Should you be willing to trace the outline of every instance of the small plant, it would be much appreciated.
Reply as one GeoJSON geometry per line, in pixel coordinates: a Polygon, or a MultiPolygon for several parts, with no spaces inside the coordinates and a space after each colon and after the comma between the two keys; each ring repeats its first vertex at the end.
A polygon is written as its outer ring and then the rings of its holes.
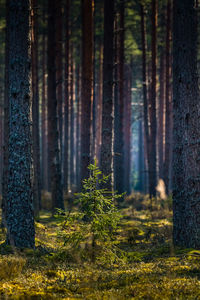
{"type": "Polygon", "coordinates": [[[102,188],[103,184],[104,184],[109,180],[110,176],[104,176],[98,167],[96,162],[96,160],[94,164],[90,164],[88,168],[90,172],[89,178],[83,180],[83,188],[81,193],[74,194],[77,196],[77,201],[80,205],[81,212],[73,214],[67,217],[66,221],[64,223],[65,228],[67,231],[65,235],[65,244],[68,243],[72,244],[75,246],[80,245],[81,242],[85,241],[87,245],[92,251],[91,255],[94,262],[95,258],[95,252],[100,244],[108,245],[108,243],[113,241],[114,235],[116,231],[118,223],[120,219],[120,215],[116,208],[115,203],[115,199],[122,197],[122,195],[117,195],[111,191],[107,190],[106,188],[102,188]],[[74,230],[71,230],[72,226],[74,227],[74,230]]]}

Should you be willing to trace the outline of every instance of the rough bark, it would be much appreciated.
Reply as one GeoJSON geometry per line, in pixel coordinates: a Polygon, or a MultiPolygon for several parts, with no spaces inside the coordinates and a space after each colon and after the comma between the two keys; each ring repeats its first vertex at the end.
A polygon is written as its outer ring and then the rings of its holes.
{"type": "Polygon", "coordinates": [[[173,17],[174,21],[173,28],[173,106],[174,112],[173,151],[173,222],[173,237],[175,245],[190,248],[195,248],[199,249],[200,245],[200,175],[200,154],[199,150],[200,136],[200,104],[197,69],[197,12],[194,7],[194,1],[188,0],[174,0],[173,5],[173,17]]]}
{"type": "Polygon", "coordinates": [[[114,162],[115,166],[114,168],[115,178],[115,188],[120,194],[124,192],[124,147],[123,124],[124,100],[124,3],[125,2],[121,1],[119,11],[119,29],[117,45],[116,52],[117,50],[117,72],[115,80],[117,80],[119,84],[116,84],[115,93],[115,144],[114,148],[115,156],[114,162]]]}
{"type": "Polygon", "coordinates": [[[33,130],[33,169],[34,173],[33,182],[33,193],[34,213],[36,216],[39,214],[39,210],[41,205],[41,184],[40,161],[40,148],[39,125],[39,88],[38,83],[39,85],[38,74],[38,27],[37,4],[38,6],[37,0],[31,0],[31,23],[32,27],[31,36],[31,46],[32,68],[32,108],[33,130]]]}
{"type": "Polygon", "coordinates": [[[47,62],[48,76],[48,156],[50,179],[50,188],[52,195],[52,206],[53,210],[56,208],[64,209],[63,193],[62,189],[61,176],[60,153],[59,148],[58,122],[57,117],[57,109],[56,86],[56,60],[55,25],[55,0],[49,0],[48,3],[48,46],[47,50],[48,58],[47,62]]]}
{"type": "Polygon", "coordinates": [[[94,3],[93,0],[82,0],[82,73],[81,96],[81,147],[80,168],[80,172],[81,182],[85,178],[87,178],[89,174],[88,166],[90,162],[91,133],[91,107],[92,103],[93,83],[93,7],[94,3]]]}
{"type": "Polygon", "coordinates": [[[102,139],[100,159],[100,167],[102,172],[105,176],[111,175],[108,182],[105,185],[106,189],[113,190],[113,75],[114,53],[114,0],[105,0],[104,3],[104,45],[103,68],[103,92],[102,115],[102,139]]]}
{"type": "Polygon", "coordinates": [[[7,16],[7,49],[8,53],[7,66],[8,70],[7,83],[7,95],[9,99],[9,127],[8,150],[8,171],[6,199],[6,212],[5,210],[7,233],[7,242],[12,245],[21,248],[25,247],[30,248],[34,248],[35,242],[34,222],[32,204],[31,164],[32,157],[31,148],[31,134],[30,121],[31,115],[30,111],[31,107],[30,82],[30,42],[29,38],[30,16],[30,2],[27,0],[21,0],[17,1],[11,0],[7,4],[7,8],[9,12],[7,16]]]}

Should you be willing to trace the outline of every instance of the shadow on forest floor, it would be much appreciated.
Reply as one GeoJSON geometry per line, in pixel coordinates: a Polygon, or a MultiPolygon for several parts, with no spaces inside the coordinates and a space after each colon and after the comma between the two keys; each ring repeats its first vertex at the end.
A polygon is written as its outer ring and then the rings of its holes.
{"type": "Polygon", "coordinates": [[[174,249],[171,241],[172,229],[172,213],[167,202],[156,201],[151,212],[149,208],[149,201],[146,196],[143,201],[134,196],[133,199],[129,198],[121,210],[122,218],[112,241],[107,248],[97,244],[96,251],[96,262],[91,261],[91,241],[89,235],[86,242],[82,242],[76,247],[71,239],[71,243],[66,243],[65,237],[71,238],[79,232],[80,228],[79,223],[70,227],[66,227],[66,221],[61,217],[52,217],[50,213],[42,211],[39,219],[35,222],[36,230],[36,250],[25,249],[21,252],[4,244],[5,233],[0,230],[0,299],[200,299],[200,252],[192,249],[174,249]]]}

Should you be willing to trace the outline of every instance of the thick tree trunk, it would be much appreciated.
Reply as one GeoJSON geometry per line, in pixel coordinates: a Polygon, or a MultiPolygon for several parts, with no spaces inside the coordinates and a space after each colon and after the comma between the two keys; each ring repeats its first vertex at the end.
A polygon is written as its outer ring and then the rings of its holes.
{"type": "Polygon", "coordinates": [[[93,0],[82,0],[82,18],[83,22],[82,27],[82,73],[81,96],[81,147],[80,168],[80,172],[81,182],[85,178],[87,178],[89,174],[88,166],[90,162],[91,134],[91,110],[93,90],[93,7],[94,5],[93,0]]]}
{"type": "Polygon", "coordinates": [[[156,81],[157,67],[157,0],[152,0],[152,80],[151,87],[150,108],[150,129],[149,150],[149,191],[150,197],[154,197],[156,196],[157,174],[157,153],[156,149],[157,127],[156,105],[156,87],[157,79],[156,81]]]}
{"type": "Polygon", "coordinates": [[[36,216],[39,214],[39,210],[41,205],[41,185],[40,162],[40,148],[39,125],[39,88],[38,83],[39,85],[38,78],[38,27],[37,4],[38,6],[37,0],[31,0],[31,21],[32,25],[31,44],[32,68],[32,107],[33,129],[33,168],[34,172],[33,183],[33,193],[34,213],[36,216]]]}
{"type": "Polygon", "coordinates": [[[165,142],[165,151],[164,172],[164,180],[166,189],[166,193],[168,196],[169,192],[169,181],[171,166],[171,150],[172,144],[171,146],[172,138],[171,140],[172,130],[172,123],[171,125],[172,117],[171,119],[172,112],[171,95],[170,91],[171,87],[170,81],[171,77],[171,52],[171,20],[171,0],[168,0],[167,7],[167,21],[166,28],[167,32],[166,37],[166,72],[165,85],[166,83],[165,90],[165,142]]]}
{"type": "Polygon", "coordinates": [[[103,93],[102,116],[102,140],[100,160],[100,167],[103,174],[107,176],[111,175],[108,182],[104,185],[109,191],[113,190],[113,81],[114,47],[114,0],[105,0],[104,3],[104,47],[103,70],[103,93]]]}
{"type": "Polygon", "coordinates": [[[6,67],[8,71],[6,78],[7,95],[6,99],[9,99],[9,123],[8,154],[8,176],[6,180],[7,184],[6,199],[6,211],[7,242],[12,245],[21,248],[25,247],[30,248],[34,248],[35,242],[34,220],[33,216],[32,201],[31,166],[32,155],[31,150],[31,136],[30,121],[31,117],[30,112],[31,105],[30,84],[30,42],[29,38],[30,2],[27,0],[18,0],[20,1],[9,0],[7,7],[8,11],[7,20],[7,63],[6,67]]]}
{"type": "Polygon", "coordinates": [[[200,133],[200,100],[198,83],[197,62],[197,12],[194,7],[194,1],[188,0],[174,0],[173,5],[173,17],[174,21],[173,28],[173,101],[174,117],[173,146],[173,220],[174,224],[173,235],[175,245],[190,248],[200,248],[200,224],[199,220],[200,212],[200,153],[199,149],[200,133]]]}
{"type": "Polygon", "coordinates": [[[47,65],[48,71],[48,154],[49,168],[51,188],[52,198],[52,206],[53,210],[56,208],[64,209],[63,193],[62,188],[61,178],[61,174],[60,155],[58,142],[59,142],[58,130],[57,109],[56,86],[56,60],[55,25],[55,9],[56,9],[54,0],[49,0],[48,3],[48,47],[47,51],[48,55],[48,61],[47,65]]]}
{"type": "Polygon", "coordinates": [[[64,106],[64,144],[63,165],[64,163],[63,169],[63,173],[64,191],[68,193],[68,179],[69,165],[68,167],[69,161],[69,141],[68,143],[69,135],[69,22],[70,4],[70,0],[66,0],[65,7],[65,17],[66,21],[65,26],[65,75],[64,94],[65,94],[64,101],[65,101],[64,106]]]}

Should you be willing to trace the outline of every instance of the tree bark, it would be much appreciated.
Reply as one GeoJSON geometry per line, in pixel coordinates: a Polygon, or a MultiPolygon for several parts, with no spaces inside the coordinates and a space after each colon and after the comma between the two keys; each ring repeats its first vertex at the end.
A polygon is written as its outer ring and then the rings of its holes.
{"type": "Polygon", "coordinates": [[[171,166],[171,150],[172,144],[171,146],[172,138],[171,140],[172,132],[172,126],[171,122],[172,118],[171,119],[172,112],[171,95],[170,91],[171,87],[170,81],[171,75],[171,43],[171,0],[168,0],[167,7],[167,16],[166,33],[167,31],[166,38],[166,72],[165,85],[166,83],[165,90],[165,142],[165,151],[164,172],[164,180],[166,189],[166,193],[168,196],[169,192],[169,181],[171,166]]]}
{"type": "Polygon", "coordinates": [[[90,162],[91,134],[91,110],[93,90],[93,8],[94,4],[93,0],[82,0],[82,46],[82,73],[81,96],[81,146],[80,169],[80,175],[81,181],[89,176],[88,166],[90,162]]]}
{"type": "Polygon", "coordinates": [[[31,36],[31,45],[32,67],[32,107],[33,129],[33,168],[34,172],[33,183],[33,193],[34,213],[36,217],[39,213],[39,211],[41,204],[41,185],[40,162],[40,148],[39,125],[39,88],[38,83],[39,85],[38,78],[38,27],[37,4],[38,6],[37,0],[31,0],[31,23],[32,27],[31,36]]]}
{"type": "Polygon", "coordinates": [[[107,176],[110,175],[108,182],[104,184],[104,187],[111,191],[113,190],[113,81],[114,47],[114,0],[105,0],[104,3],[104,45],[103,68],[103,93],[102,116],[102,139],[100,159],[100,167],[103,174],[107,176]]]}
{"type": "Polygon", "coordinates": [[[64,163],[63,170],[63,174],[64,180],[63,178],[64,186],[64,191],[68,193],[68,179],[69,165],[68,167],[69,161],[69,145],[68,141],[69,137],[69,24],[70,4],[70,0],[66,0],[65,7],[65,17],[66,21],[65,26],[65,80],[64,89],[65,97],[64,102],[65,100],[64,109],[64,144],[63,165],[64,163]]]}
{"type": "Polygon", "coordinates": [[[200,222],[199,218],[200,214],[200,154],[199,150],[200,132],[200,100],[198,83],[197,60],[197,12],[194,7],[194,1],[188,0],[174,0],[173,5],[173,17],[174,21],[173,28],[173,106],[174,112],[173,151],[173,235],[174,245],[188,248],[195,248],[199,249],[200,245],[200,222]]]}
{"type": "Polygon", "coordinates": [[[30,122],[31,116],[30,111],[31,105],[30,82],[30,42],[29,38],[30,18],[30,2],[27,0],[21,0],[17,1],[11,0],[7,2],[7,48],[7,68],[8,72],[6,78],[7,96],[9,100],[8,114],[9,118],[8,157],[8,172],[6,198],[6,210],[5,210],[7,233],[7,242],[10,244],[19,248],[34,248],[35,244],[35,239],[34,222],[32,206],[31,162],[32,158],[31,143],[31,133],[30,122]]]}
{"type": "Polygon", "coordinates": [[[52,196],[52,207],[54,211],[57,208],[64,209],[63,193],[62,189],[61,176],[60,153],[59,148],[58,124],[57,115],[57,109],[56,86],[56,46],[55,31],[56,27],[55,16],[55,9],[56,9],[54,0],[48,0],[48,47],[47,51],[48,55],[47,67],[48,71],[48,152],[49,170],[51,182],[51,187],[50,185],[52,196]]]}

